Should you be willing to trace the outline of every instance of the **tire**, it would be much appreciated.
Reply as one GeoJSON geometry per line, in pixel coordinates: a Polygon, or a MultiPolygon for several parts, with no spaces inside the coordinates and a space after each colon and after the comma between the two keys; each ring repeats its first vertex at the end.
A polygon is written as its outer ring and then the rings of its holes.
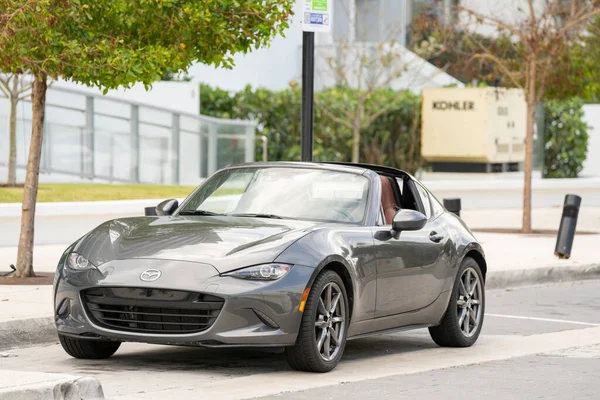
{"type": "Polygon", "coordinates": [[[485,292],[483,276],[480,267],[474,259],[468,257],[463,260],[458,272],[451,295],[448,307],[442,320],[440,325],[429,328],[430,335],[435,343],[443,347],[468,347],[473,345],[477,340],[479,336],[483,325],[485,310],[485,292]],[[468,278],[473,286],[470,289],[471,294],[465,297],[463,287],[466,291],[469,289],[464,285],[468,278]],[[477,284],[474,285],[474,278],[477,277],[477,284]],[[461,325],[461,318],[464,312],[465,314],[461,325]],[[474,314],[476,317],[474,322],[472,317],[474,314]],[[471,309],[473,313],[469,312],[471,309]]]}
{"type": "Polygon", "coordinates": [[[316,372],[328,372],[335,368],[341,359],[345,348],[349,318],[349,306],[347,294],[342,280],[338,274],[330,270],[324,270],[316,279],[311,288],[302,317],[301,323],[296,343],[293,347],[286,348],[285,353],[289,366],[297,371],[316,372]],[[331,307],[333,312],[326,312],[327,299],[329,294],[331,307]],[[338,337],[337,343],[333,338],[338,337]],[[339,301],[334,302],[337,296],[339,301]]]}
{"type": "Polygon", "coordinates": [[[104,359],[110,357],[117,351],[121,344],[121,342],[90,340],[74,338],[58,334],[59,340],[66,353],[75,358],[82,359],[104,359]]]}

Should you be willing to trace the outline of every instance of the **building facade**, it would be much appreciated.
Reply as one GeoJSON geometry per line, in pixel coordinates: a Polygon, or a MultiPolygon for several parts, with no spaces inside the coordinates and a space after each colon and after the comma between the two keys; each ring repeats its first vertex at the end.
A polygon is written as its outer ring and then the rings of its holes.
{"type": "MultiPolygon", "coordinates": [[[[451,9],[457,0],[333,0],[333,27],[331,33],[315,33],[316,54],[315,69],[315,86],[317,90],[338,83],[328,67],[331,60],[337,57],[341,46],[365,53],[383,43],[394,45],[394,53],[400,63],[406,64],[408,68],[407,78],[396,80],[391,86],[395,88],[408,88],[418,92],[423,87],[437,87],[460,82],[421,59],[405,48],[410,40],[410,26],[415,17],[423,13],[432,13],[443,22],[451,23],[451,9]]],[[[275,90],[286,89],[291,81],[301,82],[302,37],[301,16],[302,0],[297,0],[294,8],[295,14],[284,37],[279,37],[274,40],[269,48],[260,49],[248,54],[235,56],[235,67],[230,70],[203,65],[196,65],[189,70],[194,80],[233,91],[241,90],[247,85],[275,90]]]]}

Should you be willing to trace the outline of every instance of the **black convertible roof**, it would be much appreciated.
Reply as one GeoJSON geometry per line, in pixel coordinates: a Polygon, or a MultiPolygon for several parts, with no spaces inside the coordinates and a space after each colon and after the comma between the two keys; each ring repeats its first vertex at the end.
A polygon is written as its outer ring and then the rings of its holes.
{"type": "Polygon", "coordinates": [[[356,167],[371,170],[375,172],[389,175],[398,176],[402,176],[411,177],[408,173],[402,170],[390,167],[370,164],[353,163],[343,162],[322,162],[321,164],[341,165],[345,166],[356,167]]]}
{"type": "Polygon", "coordinates": [[[377,165],[356,163],[344,162],[329,162],[325,161],[321,162],[282,161],[281,161],[273,161],[269,162],[264,162],[246,163],[229,166],[223,169],[246,167],[268,167],[283,166],[292,167],[313,168],[317,167],[361,174],[368,170],[370,170],[380,174],[391,176],[400,176],[404,178],[412,178],[407,172],[391,167],[377,165]]]}

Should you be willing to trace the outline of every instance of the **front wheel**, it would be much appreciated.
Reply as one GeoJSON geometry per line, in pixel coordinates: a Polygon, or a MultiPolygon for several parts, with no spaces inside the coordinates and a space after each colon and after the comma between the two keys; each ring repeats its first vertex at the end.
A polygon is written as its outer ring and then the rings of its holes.
{"type": "Polygon", "coordinates": [[[310,291],[303,314],[301,324],[295,346],[286,349],[286,357],[289,364],[295,370],[311,372],[328,372],[335,368],[341,359],[346,343],[346,337],[349,315],[349,309],[347,295],[342,279],[334,271],[326,270],[317,277],[310,291]]]}
{"type": "Polygon", "coordinates": [[[70,337],[59,334],[58,336],[61,344],[66,353],[75,358],[82,359],[104,359],[110,357],[117,351],[120,346],[121,342],[113,341],[89,340],[70,337]]]}
{"type": "Polygon", "coordinates": [[[476,261],[467,257],[463,261],[457,275],[447,310],[440,325],[429,328],[430,335],[436,344],[445,347],[469,347],[477,341],[482,328],[485,309],[485,294],[483,276],[480,268],[476,261]]]}

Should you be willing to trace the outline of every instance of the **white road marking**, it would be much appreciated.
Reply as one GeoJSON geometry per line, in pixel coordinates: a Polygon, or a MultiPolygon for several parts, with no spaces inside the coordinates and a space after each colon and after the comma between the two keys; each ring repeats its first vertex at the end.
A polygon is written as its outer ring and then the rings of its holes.
{"type": "Polygon", "coordinates": [[[508,359],[536,354],[552,352],[571,347],[594,345],[600,343],[600,327],[594,327],[574,330],[526,336],[513,336],[499,337],[481,336],[477,344],[470,348],[432,348],[342,362],[334,371],[324,374],[301,373],[289,371],[256,374],[243,377],[207,382],[201,382],[183,387],[170,387],[166,390],[150,391],[138,394],[113,395],[108,398],[115,400],[162,400],[166,398],[187,398],[196,391],[201,392],[203,397],[222,400],[247,399],[334,385],[347,382],[354,382],[391,376],[417,373],[454,367],[508,359]]]}
{"type": "Polygon", "coordinates": [[[592,327],[596,327],[600,326],[600,324],[595,323],[591,323],[576,321],[556,319],[545,318],[533,317],[524,316],[508,315],[492,314],[486,313],[485,316],[494,317],[514,319],[530,320],[546,322],[562,323],[569,324],[588,326],[592,327]]]}

